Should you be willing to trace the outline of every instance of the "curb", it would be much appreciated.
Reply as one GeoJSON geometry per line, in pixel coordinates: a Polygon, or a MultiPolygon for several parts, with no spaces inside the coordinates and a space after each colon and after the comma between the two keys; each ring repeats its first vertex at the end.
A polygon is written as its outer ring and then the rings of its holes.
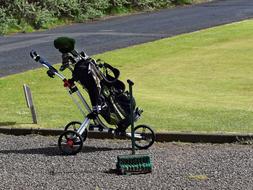
{"type": "MultiPolygon", "coordinates": [[[[226,133],[216,134],[194,133],[172,132],[174,133],[156,133],[156,142],[178,142],[201,143],[234,143],[236,142],[245,143],[248,141],[253,141],[253,134],[244,134],[226,133]]],[[[34,134],[48,136],[56,136],[60,135],[63,131],[62,129],[53,129],[31,128],[16,128],[0,127],[0,133],[11,135],[29,135],[34,134]]],[[[116,137],[113,135],[108,133],[102,132],[97,132],[89,131],[88,134],[88,138],[101,139],[127,139],[125,138],[120,137],[116,137]]]]}

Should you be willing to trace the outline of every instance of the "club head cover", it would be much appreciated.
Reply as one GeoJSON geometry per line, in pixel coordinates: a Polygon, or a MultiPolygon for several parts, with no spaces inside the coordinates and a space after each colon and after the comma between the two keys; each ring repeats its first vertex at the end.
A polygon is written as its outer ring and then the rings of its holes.
{"type": "Polygon", "coordinates": [[[74,50],[75,44],[75,40],[73,38],[65,37],[58,37],[58,38],[54,40],[54,47],[60,51],[62,53],[68,53],[74,50]]]}

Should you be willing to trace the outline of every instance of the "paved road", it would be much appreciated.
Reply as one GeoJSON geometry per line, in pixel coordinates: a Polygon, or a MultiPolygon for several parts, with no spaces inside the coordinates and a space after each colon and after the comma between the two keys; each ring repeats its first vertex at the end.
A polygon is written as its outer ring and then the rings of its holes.
{"type": "Polygon", "coordinates": [[[201,29],[232,22],[242,20],[253,17],[253,0],[219,0],[212,2],[193,6],[162,10],[157,12],[147,13],[104,20],[91,23],[76,24],[58,28],[47,31],[25,34],[19,34],[6,37],[0,36],[0,77],[38,67],[29,57],[29,53],[31,49],[35,49],[52,63],[60,62],[60,55],[53,47],[52,42],[56,37],[63,36],[67,36],[74,37],[77,41],[77,49],[85,49],[88,54],[91,55],[106,51],[129,46],[159,39],[183,33],[191,32],[201,29]]]}
{"type": "Polygon", "coordinates": [[[129,189],[174,190],[252,190],[253,184],[253,149],[252,145],[227,144],[199,144],[167,143],[156,143],[148,150],[137,151],[138,154],[149,154],[153,162],[153,173],[144,175],[122,176],[115,175],[111,170],[116,168],[116,159],[118,155],[127,154],[132,153],[129,149],[132,144],[128,141],[87,139],[81,152],[74,156],[63,156],[59,154],[58,147],[55,146],[58,138],[51,136],[45,137],[37,135],[23,136],[0,135],[1,140],[0,153],[0,189],[24,190],[41,189],[53,190],[72,189],[92,190],[99,189],[107,190],[120,189],[129,189]]]}

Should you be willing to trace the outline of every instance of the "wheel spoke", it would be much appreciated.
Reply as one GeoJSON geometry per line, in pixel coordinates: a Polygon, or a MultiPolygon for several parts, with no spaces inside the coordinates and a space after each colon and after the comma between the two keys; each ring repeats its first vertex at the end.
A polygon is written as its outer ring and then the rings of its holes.
{"type": "Polygon", "coordinates": [[[140,149],[146,149],[150,147],[154,142],[155,138],[155,135],[152,129],[149,127],[145,125],[140,125],[136,127],[135,126],[134,132],[134,136],[136,140],[135,142],[135,146],[140,149]]]}

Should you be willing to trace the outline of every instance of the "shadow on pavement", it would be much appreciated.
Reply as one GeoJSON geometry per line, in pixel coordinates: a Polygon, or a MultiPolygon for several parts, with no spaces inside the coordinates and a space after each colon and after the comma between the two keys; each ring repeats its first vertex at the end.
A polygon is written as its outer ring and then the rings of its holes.
{"type": "MultiPolygon", "coordinates": [[[[0,154],[39,154],[47,156],[63,156],[63,155],[60,151],[58,147],[59,146],[52,146],[52,147],[34,148],[29,149],[11,150],[0,150],[0,154]]],[[[130,148],[116,148],[100,147],[84,146],[80,152],[83,153],[88,153],[104,151],[122,150],[130,150],[130,148]]]]}

